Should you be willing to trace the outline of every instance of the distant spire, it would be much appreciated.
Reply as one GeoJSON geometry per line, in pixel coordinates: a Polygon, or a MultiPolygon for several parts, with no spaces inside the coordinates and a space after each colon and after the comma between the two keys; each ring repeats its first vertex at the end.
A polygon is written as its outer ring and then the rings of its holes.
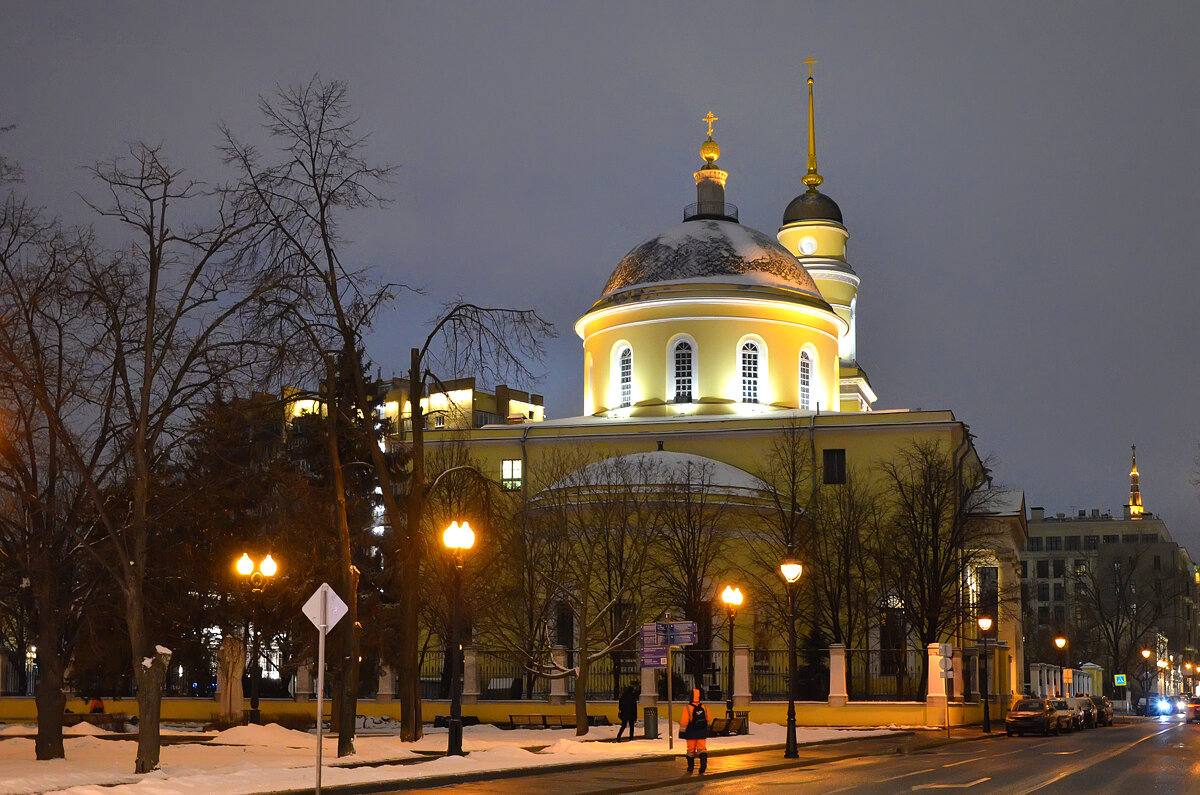
{"type": "Polygon", "coordinates": [[[701,157],[705,162],[704,168],[717,168],[713,163],[720,157],[720,149],[717,143],[712,139],[713,131],[713,123],[720,119],[710,111],[700,120],[708,124],[707,136],[707,140],[702,143],[700,150],[701,157]]]}
{"type": "Polygon", "coordinates": [[[801,181],[814,193],[818,186],[824,182],[823,177],[818,173],[815,142],[814,93],[814,80],[812,74],[813,65],[819,62],[810,57],[802,63],[809,66],[808,87],[808,145],[807,172],[801,181]]]}
{"type": "Polygon", "coordinates": [[[693,175],[695,179],[697,191],[697,202],[684,209],[684,220],[690,220],[694,218],[720,218],[728,220],[736,220],[736,208],[724,202],[724,192],[728,173],[715,164],[720,155],[720,148],[712,138],[714,122],[718,121],[718,117],[710,111],[700,120],[708,125],[708,138],[701,144],[700,153],[704,163],[693,175]]]}
{"type": "Polygon", "coordinates": [[[1140,518],[1143,513],[1143,507],[1140,493],[1139,476],[1136,461],[1136,445],[1132,445],[1132,465],[1130,475],[1130,497],[1129,510],[1130,518],[1140,518]]]}

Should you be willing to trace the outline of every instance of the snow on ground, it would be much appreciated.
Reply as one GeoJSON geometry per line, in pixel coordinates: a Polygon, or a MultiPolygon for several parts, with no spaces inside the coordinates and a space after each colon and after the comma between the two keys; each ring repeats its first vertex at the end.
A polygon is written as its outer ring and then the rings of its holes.
{"type": "MultiPolygon", "coordinates": [[[[141,777],[132,774],[137,742],[130,740],[106,740],[91,736],[65,738],[66,760],[34,761],[33,739],[20,738],[0,739],[0,795],[52,792],[76,795],[236,795],[313,787],[316,737],[274,725],[235,727],[219,734],[220,743],[188,743],[163,746],[160,769],[141,777]]],[[[464,728],[465,757],[441,757],[408,764],[350,768],[345,764],[426,759],[416,751],[445,751],[446,729],[430,729],[418,743],[403,744],[394,736],[357,736],[355,757],[336,760],[336,737],[325,738],[323,783],[331,785],[526,768],[537,768],[597,759],[611,760],[628,759],[667,753],[667,738],[614,743],[583,742],[615,737],[617,727],[595,727],[583,738],[576,738],[572,730],[502,730],[488,725],[464,728]],[[545,747],[538,752],[525,749],[545,747]]],[[[709,750],[782,744],[785,727],[773,724],[752,724],[750,735],[710,739],[709,750]]],[[[860,731],[799,728],[798,741],[804,743],[890,733],[885,730],[860,731]]],[[[674,753],[683,753],[683,741],[675,740],[674,753]]]]}

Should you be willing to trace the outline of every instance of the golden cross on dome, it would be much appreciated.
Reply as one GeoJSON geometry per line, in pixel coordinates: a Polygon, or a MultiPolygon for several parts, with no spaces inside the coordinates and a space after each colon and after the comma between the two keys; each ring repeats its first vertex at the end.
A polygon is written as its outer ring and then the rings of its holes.
{"type": "Polygon", "coordinates": [[[809,58],[802,62],[809,67],[809,77],[811,78],[813,74],[813,66],[819,62],[810,56],[809,58]]]}
{"type": "Polygon", "coordinates": [[[708,137],[711,138],[713,133],[713,122],[719,120],[719,117],[715,116],[710,110],[701,120],[708,123],[708,137]]]}

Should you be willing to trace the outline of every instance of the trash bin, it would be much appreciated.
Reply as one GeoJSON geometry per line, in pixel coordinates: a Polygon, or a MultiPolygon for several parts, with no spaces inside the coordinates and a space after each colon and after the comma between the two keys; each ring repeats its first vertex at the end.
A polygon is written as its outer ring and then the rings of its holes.
{"type": "Polygon", "coordinates": [[[644,739],[657,739],[659,735],[658,732],[658,708],[655,706],[644,707],[644,739]]]}

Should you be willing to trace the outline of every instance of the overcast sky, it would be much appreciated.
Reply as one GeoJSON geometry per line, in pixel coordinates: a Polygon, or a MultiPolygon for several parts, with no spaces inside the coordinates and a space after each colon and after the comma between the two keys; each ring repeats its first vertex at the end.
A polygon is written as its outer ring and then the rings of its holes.
{"type": "Polygon", "coordinates": [[[714,111],[730,200],[741,207],[741,222],[774,235],[787,202],[804,188],[806,57],[816,57],[818,155],[824,191],[839,202],[851,235],[849,257],[860,278],[857,351],[885,408],[951,409],[976,432],[980,452],[996,457],[996,477],[1051,513],[1096,507],[1119,514],[1128,497],[1129,444],[1137,443],[1145,505],[1200,557],[1200,503],[1191,481],[1200,429],[1196,255],[1200,180],[1200,3],[1002,2],[675,3],[17,2],[6,0],[0,30],[0,122],[18,125],[0,144],[25,167],[27,193],[70,220],[90,221],[74,192],[94,192],[80,166],[118,153],[134,138],[163,143],[172,162],[203,178],[219,178],[217,123],[254,136],[257,96],[313,76],[346,79],[375,159],[399,166],[389,208],[362,214],[348,225],[350,260],[428,292],[399,300],[373,332],[368,353],[387,375],[400,372],[441,302],[460,294],[475,301],[536,308],[558,325],[538,384],[553,418],[582,412],[582,347],[572,328],[626,251],[674,223],[692,200],[705,112],[714,111]]]}

